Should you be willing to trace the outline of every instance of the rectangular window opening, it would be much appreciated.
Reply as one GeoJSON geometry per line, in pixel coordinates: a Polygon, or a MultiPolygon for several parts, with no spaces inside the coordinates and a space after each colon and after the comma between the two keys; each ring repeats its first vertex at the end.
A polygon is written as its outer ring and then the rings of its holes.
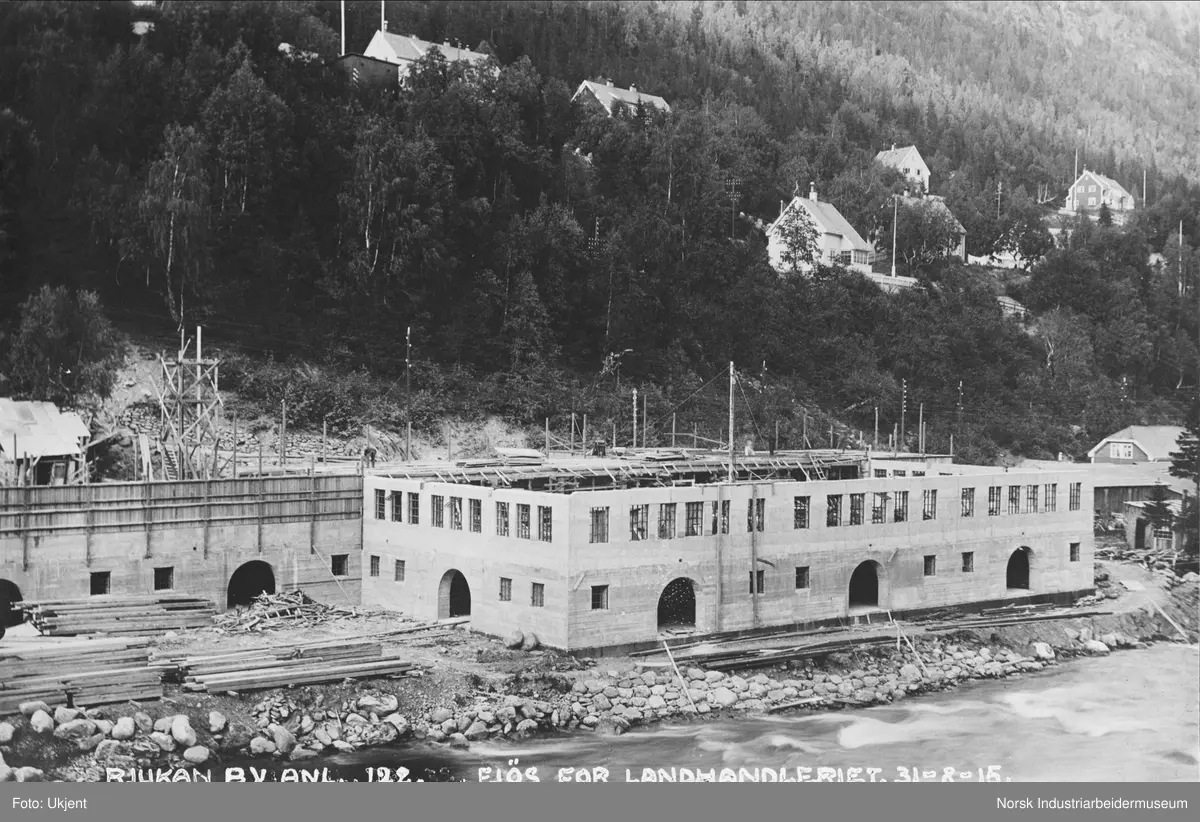
{"type": "Polygon", "coordinates": [[[810,569],[807,565],[802,567],[796,567],[795,572],[795,588],[798,590],[810,588],[810,569]]]}
{"type": "Polygon", "coordinates": [[[923,491],[923,495],[922,514],[923,520],[931,520],[936,519],[937,507],[937,491],[933,489],[928,489],[923,491]]]}
{"type": "Polygon", "coordinates": [[[512,596],[512,580],[509,578],[505,578],[501,577],[500,581],[499,600],[503,602],[511,602],[512,596]]]}
{"type": "Polygon", "coordinates": [[[961,492],[961,517],[968,518],[974,516],[975,498],[975,488],[964,488],[961,492]]]}
{"type": "Polygon", "coordinates": [[[664,503],[659,506],[658,528],[657,533],[659,539],[671,539],[675,537],[676,525],[676,503],[664,503]]]}
{"type": "Polygon", "coordinates": [[[375,489],[375,518],[381,520],[386,518],[386,492],[382,489],[375,489]]]}
{"type": "Polygon", "coordinates": [[[331,556],[331,572],[334,577],[348,576],[348,564],[349,554],[336,554],[331,556]]]}
{"type": "Polygon", "coordinates": [[[544,607],[544,584],[540,583],[532,583],[531,594],[531,603],[532,607],[544,607]]]}
{"type": "Polygon", "coordinates": [[[392,521],[397,522],[403,522],[403,514],[404,510],[403,501],[403,492],[392,492],[391,497],[392,521]]]}
{"type": "Polygon", "coordinates": [[[470,531],[476,533],[481,533],[482,527],[482,501],[477,499],[469,499],[470,531]]]}
{"type": "Polygon", "coordinates": [[[630,537],[631,541],[642,541],[648,539],[649,505],[635,505],[630,507],[630,537]]]}
{"type": "Polygon", "coordinates": [[[1074,543],[1070,543],[1069,554],[1069,558],[1071,562],[1076,562],[1080,561],[1080,543],[1076,542],[1074,543]]]}
{"type": "Polygon", "coordinates": [[[609,507],[594,507],[590,509],[590,526],[589,543],[608,543],[609,513],[609,507]]]}
{"type": "Polygon", "coordinates": [[[826,527],[839,527],[842,523],[842,495],[827,495],[827,510],[826,527]]]}
{"type": "Polygon", "coordinates": [[[509,503],[505,502],[496,502],[496,535],[503,537],[508,537],[510,532],[509,513],[509,503]]]}
{"type": "Polygon", "coordinates": [[[401,582],[405,581],[406,568],[406,564],[404,560],[396,560],[394,567],[394,582],[401,582]]]}
{"type": "Polygon", "coordinates": [[[529,504],[523,504],[517,503],[517,538],[524,539],[531,539],[531,509],[529,504]]]}
{"type": "Polygon", "coordinates": [[[702,535],[703,526],[703,502],[687,502],[685,510],[685,536],[689,537],[702,535]]]}
{"type": "Polygon", "coordinates": [[[926,555],[924,558],[924,576],[932,576],[936,575],[936,555],[926,555]]]}
{"type": "Polygon", "coordinates": [[[908,491],[899,491],[895,494],[894,517],[894,522],[905,522],[908,518],[908,491]]]}
{"type": "Polygon", "coordinates": [[[592,610],[609,610],[609,585],[591,586],[591,606],[592,610]]]}
{"type": "Polygon", "coordinates": [[[174,590],[174,567],[154,568],[154,591],[170,590],[174,590]]]}
{"type": "Polygon", "coordinates": [[[974,552],[962,552],[962,571],[965,573],[970,573],[974,571],[974,552]]]}
{"type": "Polygon", "coordinates": [[[850,494],[850,525],[852,526],[864,524],[865,494],[863,493],[850,494]]]}
{"type": "Polygon", "coordinates": [[[810,496],[796,496],[794,499],[794,529],[808,529],[810,526],[810,496]]]}
{"type": "Polygon", "coordinates": [[[371,577],[378,577],[380,574],[380,557],[376,555],[371,555],[369,559],[369,573],[371,577]]]}
{"type": "Polygon", "coordinates": [[[110,594],[111,572],[107,571],[101,572],[92,572],[90,575],[90,595],[95,596],[101,596],[110,594]]]}

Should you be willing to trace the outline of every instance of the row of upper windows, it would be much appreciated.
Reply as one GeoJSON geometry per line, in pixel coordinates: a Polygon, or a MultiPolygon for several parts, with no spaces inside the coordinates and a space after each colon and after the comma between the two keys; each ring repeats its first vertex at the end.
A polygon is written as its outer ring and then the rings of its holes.
{"type": "MultiPolygon", "coordinates": [[[[678,530],[679,503],[658,503],[653,533],[659,540],[730,533],[731,500],[704,502],[684,502],[683,532],[678,530]]],[[[1009,515],[1057,511],[1058,483],[1008,486],[1006,511],[1009,515]]],[[[825,526],[866,525],[867,493],[827,495],[825,526]],[[844,505],[846,495],[850,498],[848,507],[844,505]]],[[[871,493],[871,524],[909,521],[909,491],[871,493]]],[[[450,530],[463,530],[462,498],[431,495],[432,527],[446,527],[447,510],[450,530]]],[[[392,521],[420,525],[420,494],[409,492],[405,506],[402,492],[391,492],[392,521]]],[[[651,505],[631,505],[629,517],[630,541],[651,539],[651,505]]],[[[602,506],[589,509],[589,543],[610,542],[610,507],[602,506]]],[[[746,532],[765,531],[766,498],[747,499],[746,532]]],[[[793,529],[807,529],[811,527],[811,496],[793,497],[793,529]]],[[[531,504],[516,503],[516,538],[532,539],[531,504]]],[[[552,508],[537,505],[537,540],[552,542],[552,508]]],[[[921,520],[936,520],[938,512],[937,489],[922,490],[921,520]]],[[[496,535],[510,537],[510,502],[496,502],[496,535]]],[[[1005,510],[1003,485],[988,488],[988,516],[998,516],[1005,510]]],[[[482,500],[469,499],[468,531],[476,533],[482,532],[482,500]]],[[[975,517],[975,488],[961,489],[959,515],[964,518],[975,517]]],[[[375,519],[387,519],[387,491],[375,489],[375,519]]],[[[1070,484],[1069,511],[1080,511],[1082,483],[1070,484]]]]}
{"type": "MultiPolygon", "coordinates": [[[[532,515],[532,505],[520,503],[496,502],[496,535],[510,537],[511,525],[511,506],[516,505],[515,537],[532,540],[534,522],[538,541],[551,542],[553,535],[552,507],[536,505],[536,521],[532,515]]],[[[430,526],[452,530],[464,530],[463,497],[430,495],[430,526]]],[[[421,521],[420,493],[407,493],[396,491],[391,493],[391,521],[419,525],[421,521]]],[[[467,531],[474,533],[482,533],[482,500],[467,498],[467,531]]],[[[375,520],[388,519],[388,493],[383,489],[375,489],[375,520]]]]}

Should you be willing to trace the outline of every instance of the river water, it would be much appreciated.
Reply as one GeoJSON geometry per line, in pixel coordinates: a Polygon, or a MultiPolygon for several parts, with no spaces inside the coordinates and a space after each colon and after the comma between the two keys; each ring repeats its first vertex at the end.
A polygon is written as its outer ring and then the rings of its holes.
{"type": "Polygon", "coordinates": [[[953,768],[955,781],[978,781],[991,765],[1000,781],[1200,781],[1198,692],[1200,688],[1200,653],[1194,647],[1161,644],[1145,649],[1071,661],[1042,672],[1004,680],[973,681],[952,690],[864,709],[646,726],[616,738],[577,733],[525,741],[476,743],[467,752],[422,745],[372,749],[299,763],[303,768],[326,767],[344,779],[367,780],[369,769],[408,767],[412,778],[478,780],[480,767],[508,768],[513,759],[521,771],[535,767],[540,782],[555,781],[562,768],[608,768],[610,782],[642,778],[642,769],[763,769],[786,769],[787,779],[796,778],[798,768],[848,768],[879,769],[876,778],[895,781],[916,771],[919,781],[942,781],[945,768],[953,768]]]}

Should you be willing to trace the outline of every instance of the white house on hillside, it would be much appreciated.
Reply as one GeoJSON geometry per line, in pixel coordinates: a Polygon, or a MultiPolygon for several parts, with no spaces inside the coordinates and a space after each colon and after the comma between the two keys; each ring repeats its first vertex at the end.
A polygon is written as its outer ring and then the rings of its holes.
{"type": "Polygon", "coordinates": [[[929,191],[930,170],[917,149],[915,145],[898,148],[893,144],[890,150],[880,151],[876,157],[876,161],[899,171],[915,185],[925,192],[929,191]]]}
{"type": "Polygon", "coordinates": [[[381,30],[376,32],[363,54],[363,56],[398,66],[401,80],[406,75],[413,63],[425,56],[433,49],[438,49],[448,62],[465,61],[472,64],[480,64],[488,59],[488,55],[447,44],[434,43],[422,40],[413,36],[400,35],[381,30]]]}
{"type": "Polygon", "coordinates": [[[1115,222],[1122,222],[1127,215],[1135,209],[1134,197],[1122,186],[1113,180],[1096,172],[1085,169],[1078,179],[1072,185],[1066,197],[1065,212],[1085,213],[1094,218],[1098,216],[1101,205],[1107,205],[1115,222]]]}
{"type": "Polygon", "coordinates": [[[639,92],[636,86],[625,89],[614,86],[611,79],[598,81],[583,81],[572,98],[572,102],[578,99],[600,104],[611,117],[617,105],[624,105],[634,109],[640,104],[647,108],[652,107],[667,114],[671,111],[670,106],[663,98],[639,92]]]}
{"type": "Polygon", "coordinates": [[[848,267],[869,275],[873,258],[873,250],[871,244],[864,240],[831,203],[819,201],[814,185],[808,198],[797,196],[786,206],[781,203],[781,214],[766,230],[769,258],[772,266],[779,271],[788,270],[782,259],[786,249],[781,229],[788,215],[795,210],[801,210],[808,215],[817,230],[816,255],[820,261],[829,264],[840,261],[848,267]]]}

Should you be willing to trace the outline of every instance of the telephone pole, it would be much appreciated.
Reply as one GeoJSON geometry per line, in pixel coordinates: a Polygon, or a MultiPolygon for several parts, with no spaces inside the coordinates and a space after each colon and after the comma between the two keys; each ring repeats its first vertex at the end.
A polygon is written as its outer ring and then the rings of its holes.
{"type": "Polygon", "coordinates": [[[729,428],[728,434],[729,438],[728,451],[729,449],[729,465],[728,482],[733,483],[735,474],[734,417],[734,404],[735,370],[733,361],[730,361],[729,374],[728,422],[729,428]]]}
{"type": "MultiPolygon", "coordinates": [[[[902,398],[901,419],[899,425],[899,439],[901,443],[904,439],[905,429],[905,421],[907,402],[907,384],[906,379],[902,379],[902,398]]],[[[896,445],[899,446],[899,441],[896,445]]]]}

